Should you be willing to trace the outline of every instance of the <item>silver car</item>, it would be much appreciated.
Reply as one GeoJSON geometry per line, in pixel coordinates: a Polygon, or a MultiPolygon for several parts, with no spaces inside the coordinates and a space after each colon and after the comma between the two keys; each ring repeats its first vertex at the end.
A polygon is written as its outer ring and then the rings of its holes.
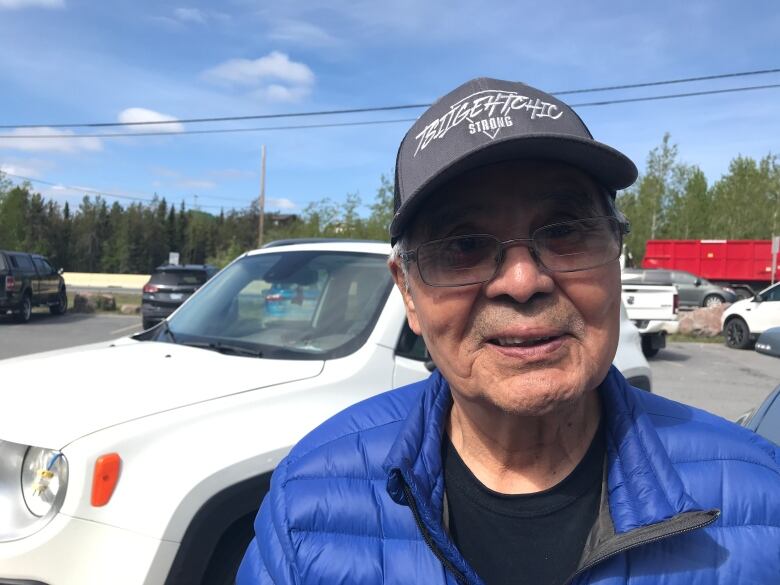
{"type": "Polygon", "coordinates": [[[629,268],[622,271],[622,282],[633,284],[673,285],[678,288],[679,306],[691,308],[715,306],[725,303],[733,303],[738,299],[734,289],[717,285],[686,271],[658,269],[639,269],[629,268]]]}

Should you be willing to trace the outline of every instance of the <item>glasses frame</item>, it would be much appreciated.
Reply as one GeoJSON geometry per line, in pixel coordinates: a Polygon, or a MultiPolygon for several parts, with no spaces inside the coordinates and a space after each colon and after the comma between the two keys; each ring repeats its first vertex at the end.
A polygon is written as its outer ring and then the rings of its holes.
{"type": "Polygon", "coordinates": [[[417,262],[420,248],[443,241],[461,238],[480,237],[485,237],[495,241],[499,245],[498,257],[493,271],[489,278],[466,283],[450,284],[433,284],[427,281],[418,265],[418,272],[423,282],[428,286],[442,288],[450,288],[483,284],[492,280],[500,270],[504,259],[504,253],[507,248],[520,245],[527,247],[537,266],[552,272],[567,273],[583,271],[603,266],[619,258],[622,251],[623,237],[630,233],[630,223],[613,216],[596,216],[554,223],[541,226],[533,231],[530,238],[515,238],[502,241],[490,234],[467,234],[428,241],[421,244],[412,250],[401,252],[398,257],[405,262],[417,262]],[[616,224],[618,238],[617,255],[613,258],[595,265],[582,268],[570,269],[556,269],[548,267],[542,260],[535,236],[539,231],[555,227],[595,219],[606,219],[616,224]]]}

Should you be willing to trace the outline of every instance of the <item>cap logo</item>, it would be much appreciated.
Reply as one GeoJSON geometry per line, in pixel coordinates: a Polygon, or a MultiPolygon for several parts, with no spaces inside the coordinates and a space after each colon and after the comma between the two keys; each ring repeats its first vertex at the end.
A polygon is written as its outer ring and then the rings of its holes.
{"type": "Polygon", "coordinates": [[[532,120],[542,118],[558,119],[565,113],[555,104],[513,92],[494,90],[484,90],[472,94],[451,105],[445,114],[426,125],[421,132],[416,135],[417,145],[414,156],[427,147],[432,141],[441,139],[454,127],[467,123],[469,134],[482,133],[493,141],[502,128],[511,127],[513,123],[512,112],[525,112],[532,120]]]}

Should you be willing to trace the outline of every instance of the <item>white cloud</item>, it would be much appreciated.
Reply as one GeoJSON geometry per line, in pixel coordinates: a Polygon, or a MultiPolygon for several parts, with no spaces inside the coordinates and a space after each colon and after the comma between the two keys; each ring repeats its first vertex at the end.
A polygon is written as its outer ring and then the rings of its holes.
{"type": "Polygon", "coordinates": [[[274,51],[265,56],[254,60],[244,59],[232,59],[204,72],[204,76],[210,80],[248,86],[257,86],[271,79],[299,85],[311,85],[314,81],[314,74],[308,66],[302,63],[291,61],[287,55],[278,51],[274,51]]]}
{"type": "Polygon", "coordinates": [[[29,8],[64,8],[65,4],[64,0],[0,0],[0,10],[6,9],[11,10],[29,8]]]}
{"type": "Polygon", "coordinates": [[[212,181],[207,180],[189,179],[182,180],[176,181],[175,185],[180,188],[190,190],[207,190],[212,189],[216,187],[216,183],[212,181]]]}
{"type": "Polygon", "coordinates": [[[183,7],[174,9],[172,16],[166,16],[158,15],[148,17],[153,21],[166,27],[172,30],[181,31],[185,30],[188,25],[206,25],[212,23],[216,23],[222,25],[227,25],[232,21],[232,17],[228,14],[214,11],[204,11],[197,8],[183,7]]]}
{"type": "Polygon", "coordinates": [[[309,94],[310,90],[309,87],[296,86],[288,87],[277,84],[272,84],[254,92],[254,95],[266,101],[281,102],[298,102],[309,94]]]}
{"type": "Polygon", "coordinates": [[[183,22],[190,22],[202,24],[206,22],[206,18],[203,12],[195,8],[178,8],[174,10],[175,18],[183,22]]]}
{"type": "Polygon", "coordinates": [[[323,29],[310,23],[298,20],[282,20],[276,24],[269,34],[269,38],[274,41],[295,43],[298,46],[305,45],[319,47],[329,47],[339,45],[342,41],[331,35],[323,29]]]}
{"type": "Polygon", "coordinates": [[[183,124],[179,123],[175,117],[157,112],[149,109],[133,107],[121,111],[118,116],[118,121],[122,123],[151,122],[173,122],[175,123],[157,124],[150,124],[130,126],[125,128],[131,132],[146,132],[150,131],[161,132],[180,132],[184,130],[183,124]]]}
{"type": "Polygon", "coordinates": [[[287,198],[269,198],[266,202],[266,209],[290,210],[298,207],[294,202],[287,198]]]}
{"type": "Polygon", "coordinates": [[[102,151],[102,142],[96,137],[79,137],[73,132],[69,130],[61,130],[49,127],[40,128],[17,128],[10,132],[4,132],[8,137],[0,137],[0,149],[11,150],[70,153],[75,153],[87,151],[102,151]]]}
{"type": "Polygon", "coordinates": [[[308,95],[315,80],[314,74],[310,68],[303,63],[291,61],[287,55],[278,51],[274,51],[265,56],[254,60],[246,59],[232,59],[205,71],[202,75],[207,80],[227,85],[250,87],[255,88],[254,95],[270,101],[297,101],[308,95]]]}
{"type": "Polygon", "coordinates": [[[0,172],[25,177],[36,178],[42,176],[45,170],[52,166],[50,162],[44,160],[36,159],[19,160],[11,159],[6,159],[0,162],[0,172]]]}

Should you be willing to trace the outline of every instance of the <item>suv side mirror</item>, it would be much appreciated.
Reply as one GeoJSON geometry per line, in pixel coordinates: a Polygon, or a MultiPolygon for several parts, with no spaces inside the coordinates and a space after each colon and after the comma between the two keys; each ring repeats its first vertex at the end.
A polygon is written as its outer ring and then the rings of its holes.
{"type": "Polygon", "coordinates": [[[702,282],[701,278],[699,278],[697,277],[695,281],[695,286],[701,286],[702,282]]]}
{"type": "Polygon", "coordinates": [[[765,300],[760,294],[756,294],[753,298],[753,302],[761,303],[762,302],[765,300]]]}

